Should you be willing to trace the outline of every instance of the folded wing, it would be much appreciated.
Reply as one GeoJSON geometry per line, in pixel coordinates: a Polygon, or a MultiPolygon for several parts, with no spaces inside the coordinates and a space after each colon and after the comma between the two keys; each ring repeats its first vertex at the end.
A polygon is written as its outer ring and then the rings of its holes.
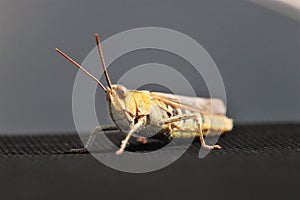
{"type": "Polygon", "coordinates": [[[178,95],[163,93],[155,92],[151,92],[151,96],[152,98],[160,100],[166,103],[171,103],[175,106],[179,107],[195,112],[196,112],[225,115],[226,111],[226,109],[225,105],[222,100],[214,98],[212,98],[190,97],[178,95]]]}

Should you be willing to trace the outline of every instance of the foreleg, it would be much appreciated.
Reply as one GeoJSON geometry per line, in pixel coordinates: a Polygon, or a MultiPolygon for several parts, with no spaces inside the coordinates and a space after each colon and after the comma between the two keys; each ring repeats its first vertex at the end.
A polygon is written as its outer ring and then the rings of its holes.
{"type": "Polygon", "coordinates": [[[117,155],[119,155],[123,153],[124,149],[125,149],[128,142],[130,138],[134,133],[135,132],[143,125],[143,120],[141,119],[135,124],[134,124],[130,130],[125,138],[121,143],[120,149],[117,151],[116,152],[117,155]]]}
{"type": "Polygon", "coordinates": [[[71,153],[87,153],[90,146],[91,146],[95,139],[97,132],[98,134],[101,130],[102,131],[116,130],[120,129],[116,126],[112,126],[114,125],[110,126],[105,126],[97,127],[93,130],[88,139],[86,143],[83,148],[79,148],[73,149],[70,150],[71,153]]]}

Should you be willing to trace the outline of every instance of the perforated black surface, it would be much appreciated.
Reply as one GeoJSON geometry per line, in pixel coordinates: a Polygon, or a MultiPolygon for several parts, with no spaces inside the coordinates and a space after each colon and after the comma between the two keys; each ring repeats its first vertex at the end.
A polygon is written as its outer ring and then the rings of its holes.
{"type": "MultiPolygon", "coordinates": [[[[287,125],[264,125],[238,126],[231,132],[220,138],[218,143],[224,148],[218,151],[213,151],[203,159],[198,159],[199,142],[195,141],[184,156],[169,166],[159,171],[143,174],[129,174],[116,171],[105,166],[88,154],[66,154],[72,148],[77,148],[82,146],[80,139],[76,134],[66,135],[24,136],[0,136],[0,177],[1,199],[121,199],[190,199],[194,198],[201,199],[211,198],[226,199],[299,199],[300,195],[299,187],[300,179],[300,124],[287,125]]],[[[134,151],[139,150],[150,150],[162,144],[152,142],[146,148],[134,144],[127,149],[134,151]]],[[[122,137],[116,132],[112,131],[107,134],[118,143],[122,137]]]]}

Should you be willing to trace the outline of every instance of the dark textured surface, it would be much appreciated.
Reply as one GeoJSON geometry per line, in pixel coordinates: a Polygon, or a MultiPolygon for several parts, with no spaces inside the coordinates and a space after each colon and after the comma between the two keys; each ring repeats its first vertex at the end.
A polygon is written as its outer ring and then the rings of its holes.
{"type": "MultiPolygon", "coordinates": [[[[221,137],[218,143],[222,145],[223,149],[219,151],[213,151],[203,159],[196,158],[200,146],[196,140],[183,157],[164,169],[154,172],[143,174],[129,174],[116,171],[105,166],[88,154],[65,154],[71,148],[82,146],[78,135],[18,136],[0,136],[0,177],[1,199],[121,199],[181,199],[186,198],[205,199],[209,198],[228,199],[298,199],[300,195],[298,187],[300,182],[300,125],[263,125],[237,126],[234,131],[221,137]]],[[[120,138],[116,132],[107,133],[117,142],[120,138]]],[[[138,146],[131,146],[130,150],[145,150],[138,146]]],[[[146,149],[152,149],[150,144],[146,149]]],[[[157,144],[153,142],[153,147],[157,144]]]]}

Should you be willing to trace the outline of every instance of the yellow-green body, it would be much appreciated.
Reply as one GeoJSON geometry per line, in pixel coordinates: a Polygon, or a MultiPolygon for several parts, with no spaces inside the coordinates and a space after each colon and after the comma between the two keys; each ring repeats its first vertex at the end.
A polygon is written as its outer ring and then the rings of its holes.
{"type": "Polygon", "coordinates": [[[211,114],[191,109],[188,109],[173,101],[172,103],[165,99],[163,93],[152,93],[148,91],[127,90],[123,85],[112,85],[112,89],[107,88],[107,97],[110,115],[117,127],[124,132],[128,132],[131,128],[138,120],[142,120],[142,125],[135,133],[136,135],[146,137],[152,136],[158,133],[168,134],[169,138],[180,137],[194,137],[199,135],[198,126],[195,119],[180,120],[170,123],[164,123],[166,119],[189,113],[195,115],[201,123],[201,128],[204,134],[209,130],[221,132],[230,131],[232,128],[233,124],[231,119],[222,114],[211,114]]]}

